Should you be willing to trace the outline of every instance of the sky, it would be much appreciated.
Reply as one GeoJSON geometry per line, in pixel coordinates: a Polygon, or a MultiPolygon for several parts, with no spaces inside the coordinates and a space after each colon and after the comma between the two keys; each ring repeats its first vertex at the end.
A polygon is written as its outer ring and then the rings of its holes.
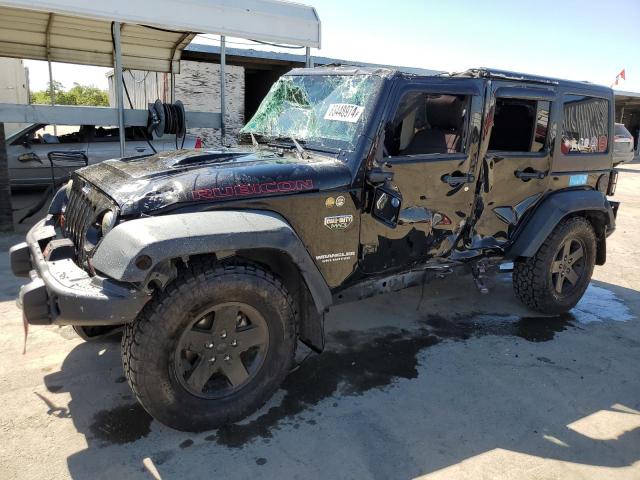
{"type": "MultiPolygon", "coordinates": [[[[459,71],[474,67],[489,67],[610,85],[621,70],[625,69],[627,80],[619,83],[616,89],[640,92],[640,0],[595,1],[547,0],[498,0],[474,1],[398,0],[394,1],[348,0],[305,0],[301,2],[315,6],[322,23],[322,49],[312,50],[312,54],[349,60],[451,71],[459,71]]],[[[75,82],[107,88],[106,68],[54,64],[54,78],[69,88],[75,82]]],[[[48,80],[47,62],[25,61],[29,68],[32,91],[45,88],[48,80]]],[[[218,43],[207,39],[200,39],[200,43],[218,43]]]]}

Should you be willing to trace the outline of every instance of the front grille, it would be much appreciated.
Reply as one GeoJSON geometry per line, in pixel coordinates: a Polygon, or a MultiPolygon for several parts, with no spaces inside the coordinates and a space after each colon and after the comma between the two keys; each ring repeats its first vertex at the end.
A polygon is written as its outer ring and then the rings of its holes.
{"type": "Polygon", "coordinates": [[[72,188],[69,193],[67,204],[65,211],[64,235],[73,241],[76,248],[76,259],[79,265],[85,265],[88,256],[96,245],[98,239],[96,225],[98,219],[106,210],[113,209],[113,203],[103,194],[90,184],[75,176],[72,188]]]}

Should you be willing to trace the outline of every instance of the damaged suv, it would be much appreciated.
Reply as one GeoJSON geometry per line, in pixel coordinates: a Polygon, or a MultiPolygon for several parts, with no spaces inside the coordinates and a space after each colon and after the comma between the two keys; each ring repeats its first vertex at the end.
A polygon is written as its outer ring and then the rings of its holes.
{"type": "Polygon", "coordinates": [[[612,168],[614,102],[611,88],[485,69],[424,78],[386,69],[343,67],[295,69],[277,81],[241,134],[241,145],[217,151],[187,150],[107,161],[77,171],[52,201],[48,215],[29,231],[25,242],[10,249],[13,273],[31,279],[19,292],[26,323],[68,325],[94,332],[123,325],[122,355],[127,381],[146,410],[163,423],[182,430],[205,430],[241,419],[260,407],[273,393],[291,369],[298,339],[318,351],[324,348],[323,315],[331,305],[409,286],[453,272],[469,272],[484,292],[484,277],[502,263],[512,262],[514,292],[529,308],[552,315],[573,309],[587,288],[594,266],[606,262],[606,238],[613,232],[618,204],[607,199],[615,190],[616,172],[612,168]]]}

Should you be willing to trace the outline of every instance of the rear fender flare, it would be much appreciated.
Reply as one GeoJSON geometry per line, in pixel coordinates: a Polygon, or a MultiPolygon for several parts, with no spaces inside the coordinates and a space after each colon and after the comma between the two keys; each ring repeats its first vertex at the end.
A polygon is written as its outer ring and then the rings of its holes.
{"type": "Polygon", "coordinates": [[[605,235],[615,229],[615,219],[612,208],[604,194],[596,190],[565,190],[548,195],[531,214],[516,234],[515,240],[507,252],[507,258],[529,257],[533,256],[553,230],[563,219],[572,215],[584,215],[592,221],[595,216],[604,219],[604,231],[599,241],[604,242],[605,235]]]}

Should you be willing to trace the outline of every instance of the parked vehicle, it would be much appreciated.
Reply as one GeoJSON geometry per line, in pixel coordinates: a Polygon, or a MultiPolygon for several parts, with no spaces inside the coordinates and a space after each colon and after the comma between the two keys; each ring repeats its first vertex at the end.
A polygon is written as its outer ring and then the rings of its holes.
{"type": "Polygon", "coordinates": [[[416,77],[387,69],[332,67],[292,70],[275,84],[242,132],[242,145],[218,151],[176,151],[135,159],[110,160],[76,171],[68,185],[57,193],[47,214],[10,253],[14,274],[32,279],[19,293],[26,323],[97,328],[124,325],[122,355],[125,374],[141,405],[158,420],[180,430],[205,430],[238,420],[252,413],[270,397],[291,369],[298,339],[320,352],[324,348],[323,315],[332,305],[406,287],[455,272],[471,272],[479,289],[486,293],[485,277],[505,262],[513,262],[514,293],[531,309],[554,315],[573,309],[587,288],[595,265],[606,262],[606,238],[613,232],[618,204],[606,198],[614,193],[616,173],[612,168],[614,101],[611,88],[492,70],[473,70],[449,76],[416,77]]]}
{"type": "MultiPolygon", "coordinates": [[[[8,137],[7,147],[10,184],[12,188],[47,186],[51,184],[51,166],[47,156],[49,152],[83,152],[91,165],[109,159],[120,157],[119,131],[117,127],[106,127],[89,125],[75,126],[57,126],[55,134],[53,125],[33,124],[8,137]]],[[[159,152],[177,149],[174,135],[166,135],[160,138],[152,138],[142,127],[127,127],[125,131],[126,139],[126,156],[152,154],[152,149],[146,139],[149,139],[154,148],[159,152]]],[[[63,182],[74,169],[67,166],[54,167],[54,176],[57,182],[63,182]]],[[[200,138],[192,135],[186,135],[184,148],[196,148],[200,138]]]]}
{"type": "Polygon", "coordinates": [[[613,160],[614,166],[620,165],[620,164],[633,161],[634,155],[634,139],[632,135],[622,123],[614,123],[614,145],[613,160]]]}

